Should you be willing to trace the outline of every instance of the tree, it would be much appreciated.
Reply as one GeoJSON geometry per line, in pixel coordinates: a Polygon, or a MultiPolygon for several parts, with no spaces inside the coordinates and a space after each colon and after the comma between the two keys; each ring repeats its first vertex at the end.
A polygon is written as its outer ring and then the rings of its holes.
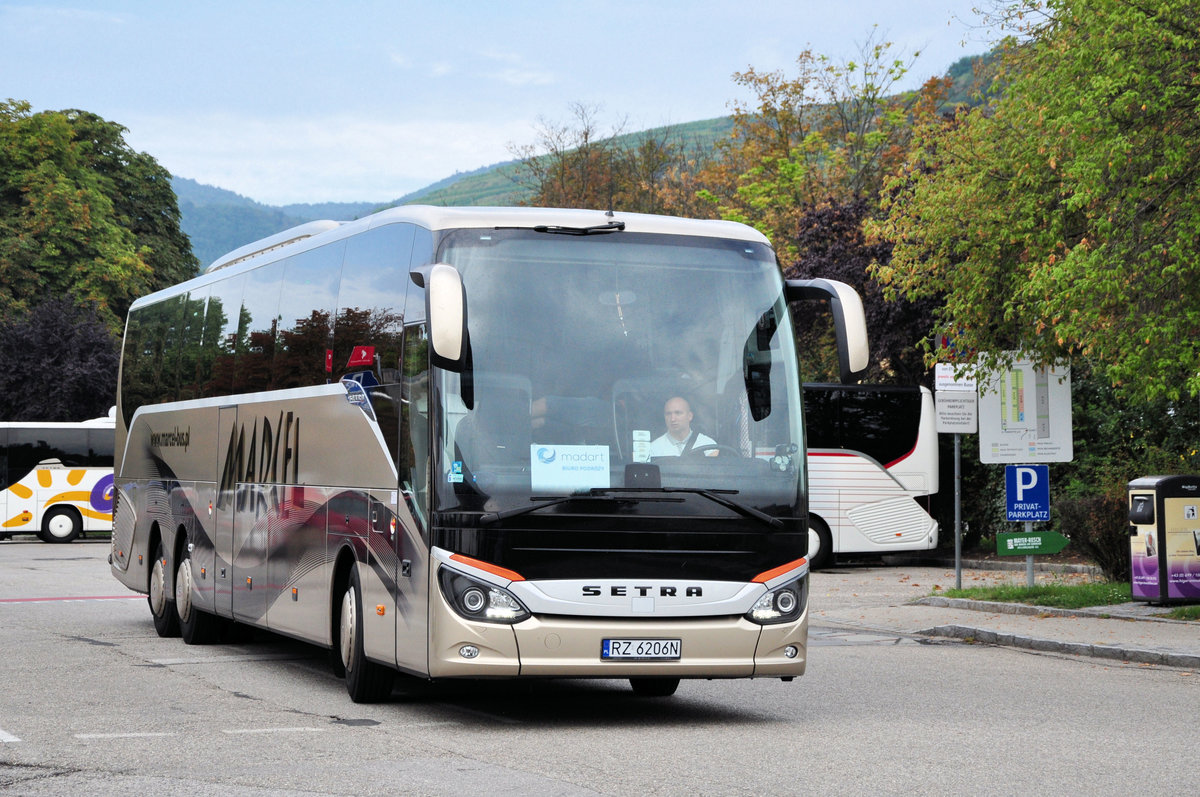
{"type": "Polygon", "coordinates": [[[799,253],[790,237],[806,213],[825,202],[846,202],[862,197],[875,204],[883,178],[905,155],[909,130],[908,117],[913,107],[931,94],[940,95],[945,85],[935,80],[918,93],[897,93],[894,88],[907,72],[912,62],[889,57],[891,44],[877,40],[874,30],[861,49],[861,60],[838,63],[807,49],[796,58],[797,74],[791,78],[779,71],[762,73],[752,68],[734,75],[735,82],[754,93],[753,102],[733,104],[734,133],[722,148],[722,157],[704,172],[705,197],[717,207],[721,216],[753,225],[773,240],[785,269],[795,265],[799,253]]]}
{"type": "Polygon", "coordinates": [[[124,128],[82,111],[52,111],[32,113],[28,102],[0,102],[0,312],[7,318],[24,312],[47,296],[71,296],[79,304],[89,304],[113,334],[118,334],[132,299],[194,274],[198,266],[178,225],[178,210],[167,172],[147,155],[132,151],[123,141],[124,128]]]}
{"type": "Polygon", "coordinates": [[[701,206],[695,198],[695,190],[687,188],[689,176],[697,172],[704,157],[697,147],[688,147],[670,126],[632,135],[623,135],[623,121],[605,135],[599,130],[598,107],[576,103],[571,106],[574,123],[553,123],[542,119],[537,144],[509,148],[519,160],[518,180],[528,187],[532,194],[525,204],[536,206],[572,208],[609,208],[632,212],[690,214],[701,206]]]}
{"type": "Polygon", "coordinates": [[[0,418],[13,421],[78,421],[105,415],[114,403],[119,359],[119,347],[94,308],[79,306],[73,299],[58,298],[45,301],[20,317],[8,317],[0,323],[0,351],[4,352],[5,367],[0,370],[0,418]]]}
{"type": "MultiPolygon", "coordinates": [[[[862,49],[862,61],[839,64],[807,50],[798,56],[796,76],[750,69],[734,76],[735,81],[755,94],[754,102],[734,105],[735,134],[722,146],[722,159],[710,165],[701,176],[705,196],[723,217],[751,224],[771,237],[785,275],[790,278],[828,277],[849,283],[863,296],[873,359],[867,380],[909,383],[924,382],[925,370],[918,343],[929,335],[935,299],[889,301],[868,271],[874,261],[888,262],[892,244],[864,235],[863,226],[877,211],[883,176],[901,162],[907,146],[910,114],[936,105],[946,89],[944,81],[934,80],[915,93],[894,93],[897,82],[906,74],[909,63],[889,56],[890,44],[876,40],[874,32],[862,49]]],[[[820,321],[801,330],[813,379],[830,379],[828,356],[834,351],[827,324],[820,321]]]]}
{"type": "Polygon", "coordinates": [[[1200,218],[1200,82],[1200,23],[1190,0],[1045,0],[1026,0],[1007,9],[1023,38],[1010,40],[1003,57],[1003,92],[984,110],[958,115],[952,122],[929,116],[918,128],[907,166],[889,185],[887,220],[872,231],[894,242],[892,262],[880,266],[876,274],[893,291],[910,296],[945,296],[937,322],[967,349],[988,353],[1022,349],[1045,361],[1068,355],[1091,363],[1130,396],[1146,399],[1200,394],[1200,218]]]}

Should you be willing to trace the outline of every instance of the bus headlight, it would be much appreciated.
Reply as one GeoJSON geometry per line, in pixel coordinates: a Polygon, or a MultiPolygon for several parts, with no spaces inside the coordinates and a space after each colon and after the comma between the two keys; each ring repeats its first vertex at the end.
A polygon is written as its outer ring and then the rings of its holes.
{"type": "Polygon", "coordinates": [[[530,614],[517,598],[505,589],[479,581],[443,566],[439,575],[440,585],[444,596],[458,614],[467,619],[495,623],[513,624],[528,618],[530,614]]]}
{"type": "Polygon", "coordinates": [[[747,614],[746,618],[758,624],[775,624],[795,621],[803,612],[807,603],[808,577],[807,573],[799,578],[767,592],[759,598],[747,614]]]}

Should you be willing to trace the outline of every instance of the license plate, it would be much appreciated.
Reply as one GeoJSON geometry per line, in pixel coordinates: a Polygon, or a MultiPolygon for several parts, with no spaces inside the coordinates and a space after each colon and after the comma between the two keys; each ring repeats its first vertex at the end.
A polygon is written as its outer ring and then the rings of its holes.
{"type": "Polygon", "coordinates": [[[681,655],[681,639],[604,639],[602,643],[601,658],[607,660],[617,659],[630,660],[679,660],[681,655]]]}

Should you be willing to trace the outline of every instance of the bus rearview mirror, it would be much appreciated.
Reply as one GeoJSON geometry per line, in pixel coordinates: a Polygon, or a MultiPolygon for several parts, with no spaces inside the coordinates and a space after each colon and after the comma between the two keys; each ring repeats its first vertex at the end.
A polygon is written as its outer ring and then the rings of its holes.
{"type": "Polygon", "coordinates": [[[431,364],[450,371],[461,372],[465,366],[467,349],[466,300],[460,274],[454,267],[444,264],[434,264],[425,275],[426,301],[426,316],[429,327],[429,333],[431,364]]]}
{"type": "Polygon", "coordinates": [[[843,384],[855,384],[865,373],[869,364],[869,351],[864,311],[861,298],[852,287],[840,281],[824,279],[788,280],[786,284],[786,297],[789,302],[803,300],[828,300],[834,321],[838,352],[840,379],[843,384]]]}

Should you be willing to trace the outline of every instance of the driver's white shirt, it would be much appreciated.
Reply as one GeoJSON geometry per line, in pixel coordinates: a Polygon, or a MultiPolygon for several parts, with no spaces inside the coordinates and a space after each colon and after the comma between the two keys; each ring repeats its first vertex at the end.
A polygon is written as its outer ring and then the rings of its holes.
{"type": "MultiPolygon", "coordinates": [[[[649,453],[651,457],[670,456],[680,456],[687,442],[687,436],[682,440],[676,441],[668,432],[651,442],[649,453]]],[[[716,445],[716,441],[704,434],[697,433],[695,441],[692,446],[692,450],[705,446],[716,445]]]]}

